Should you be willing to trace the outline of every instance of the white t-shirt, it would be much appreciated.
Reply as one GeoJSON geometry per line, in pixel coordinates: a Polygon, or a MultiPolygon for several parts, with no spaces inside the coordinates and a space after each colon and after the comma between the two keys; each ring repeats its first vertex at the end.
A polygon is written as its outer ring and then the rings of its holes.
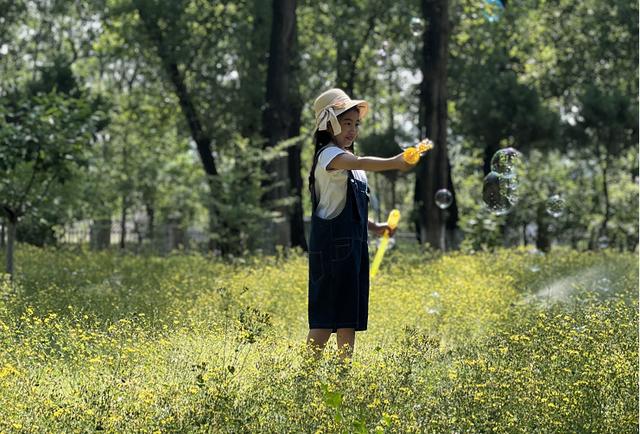
{"type": "MultiPolygon", "coordinates": [[[[315,213],[318,217],[325,219],[330,219],[338,216],[343,209],[346,203],[348,172],[347,170],[332,170],[326,168],[336,156],[348,152],[331,143],[320,151],[315,171],[315,190],[318,203],[315,213]]],[[[353,177],[358,180],[367,183],[366,173],[361,170],[352,170],[353,177]]]]}

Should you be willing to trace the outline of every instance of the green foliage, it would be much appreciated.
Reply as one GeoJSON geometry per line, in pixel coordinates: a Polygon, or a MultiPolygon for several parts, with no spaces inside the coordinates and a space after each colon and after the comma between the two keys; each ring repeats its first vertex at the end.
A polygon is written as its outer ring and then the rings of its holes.
{"type": "Polygon", "coordinates": [[[0,181],[0,191],[4,205],[20,215],[29,212],[36,213],[39,209],[50,205],[53,198],[48,195],[49,191],[53,184],[62,184],[72,181],[76,167],[86,164],[86,155],[87,144],[91,142],[95,127],[101,116],[84,98],[73,98],[52,91],[46,94],[38,94],[33,96],[16,94],[4,99],[0,105],[0,166],[5,174],[0,181]]]}
{"type": "Polygon", "coordinates": [[[517,76],[512,72],[496,72],[494,66],[470,76],[474,81],[465,98],[457,106],[461,113],[460,128],[473,140],[477,140],[479,144],[492,145],[504,141],[524,152],[534,147],[539,148],[548,148],[556,145],[559,131],[559,120],[557,115],[543,106],[536,91],[528,86],[518,83],[517,76]]]}
{"type": "Polygon", "coordinates": [[[405,136],[397,137],[399,134],[392,129],[388,129],[381,133],[375,133],[367,134],[363,139],[358,142],[359,148],[361,148],[363,154],[385,158],[389,158],[395,156],[401,152],[399,140],[403,142],[409,138],[405,136]]]}
{"type": "Polygon", "coordinates": [[[568,432],[572,431],[632,433],[638,430],[638,265],[636,255],[608,252],[580,253],[564,250],[545,256],[514,249],[473,255],[429,256],[404,246],[389,252],[371,291],[369,330],[357,335],[354,359],[345,366],[330,347],[318,361],[305,351],[307,259],[297,252],[275,256],[246,256],[227,263],[197,255],[176,254],[165,258],[31,248],[22,244],[18,250],[20,270],[14,283],[0,281],[0,430],[58,431],[325,432],[568,432]]]}
{"type": "Polygon", "coordinates": [[[585,88],[579,102],[580,106],[578,118],[574,129],[578,130],[580,146],[584,146],[584,142],[596,142],[591,144],[596,150],[596,156],[600,153],[599,149],[603,146],[607,153],[618,156],[623,150],[638,144],[638,107],[631,96],[624,94],[618,89],[605,89],[590,85],[585,88]]]}
{"type": "MultiPolygon", "coordinates": [[[[493,248],[508,244],[516,244],[535,241],[531,239],[523,240],[525,227],[529,223],[536,224],[536,231],[545,230],[553,242],[568,245],[578,249],[592,248],[603,220],[601,208],[602,200],[597,191],[602,179],[600,174],[594,172],[593,165],[571,154],[564,155],[557,151],[543,152],[534,151],[525,159],[518,177],[518,202],[507,216],[496,216],[490,213],[482,201],[482,172],[470,173],[471,178],[462,179],[460,186],[471,195],[461,195],[460,203],[461,213],[461,227],[466,236],[461,248],[474,251],[493,248]],[[554,194],[560,195],[564,202],[560,216],[552,217],[547,211],[549,199],[554,194]],[[588,191],[594,194],[584,194],[588,191]]],[[[611,215],[610,247],[626,250],[636,249],[639,228],[630,222],[637,218],[638,186],[631,176],[626,175],[623,168],[631,164],[627,161],[610,168],[616,175],[609,179],[609,190],[617,192],[611,195],[611,207],[617,211],[611,215]]],[[[632,159],[635,152],[631,151],[623,161],[632,159]]]]}
{"type": "MultiPolygon", "coordinates": [[[[272,223],[280,220],[284,217],[274,210],[278,207],[291,205],[293,199],[288,197],[276,203],[265,204],[263,200],[267,176],[264,171],[264,163],[286,156],[286,148],[295,144],[301,137],[296,137],[280,143],[276,146],[265,150],[259,145],[248,141],[240,137],[236,137],[234,146],[219,157],[224,163],[218,176],[210,178],[211,189],[214,193],[212,198],[208,193],[201,199],[211,205],[209,213],[217,219],[215,232],[211,233],[211,238],[224,254],[242,255],[251,250],[273,247],[272,223]]],[[[278,188],[284,181],[274,183],[268,188],[278,188]]]]}
{"type": "Polygon", "coordinates": [[[11,28],[15,22],[19,20],[20,15],[24,12],[25,6],[25,2],[21,0],[0,0],[0,10],[2,10],[2,20],[0,20],[0,44],[10,41],[11,28]]]}

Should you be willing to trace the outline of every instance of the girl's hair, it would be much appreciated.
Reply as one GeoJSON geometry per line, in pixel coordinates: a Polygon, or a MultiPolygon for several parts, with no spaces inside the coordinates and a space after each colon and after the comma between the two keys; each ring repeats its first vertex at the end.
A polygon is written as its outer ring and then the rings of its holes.
{"type": "MultiPolygon", "coordinates": [[[[314,155],[311,170],[308,178],[309,182],[309,186],[312,202],[312,213],[315,212],[315,208],[317,207],[317,198],[315,192],[315,171],[320,150],[331,142],[333,141],[333,136],[326,130],[321,131],[317,129],[313,136],[314,142],[314,155]]],[[[358,109],[357,107],[354,107],[337,116],[338,120],[345,114],[358,109]]],[[[355,142],[345,149],[350,152],[354,153],[355,142]]]]}

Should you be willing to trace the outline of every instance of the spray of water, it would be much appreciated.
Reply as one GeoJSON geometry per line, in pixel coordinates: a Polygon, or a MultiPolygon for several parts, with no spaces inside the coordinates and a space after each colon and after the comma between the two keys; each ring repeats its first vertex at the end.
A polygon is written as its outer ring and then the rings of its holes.
{"type": "Polygon", "coordinates": [[[600,293],[609,293],[612,289],[611,281],[606,270],[603,266],[593,266],[579,271],[574,274],[546,283],[537,291],[527,297],[527,301],[532,302],[541,302],[547,304],[553,304],[559,302],[565,302],[570,300],[572,295],[579,291],[585,290],[596,291],[600,293]]]}

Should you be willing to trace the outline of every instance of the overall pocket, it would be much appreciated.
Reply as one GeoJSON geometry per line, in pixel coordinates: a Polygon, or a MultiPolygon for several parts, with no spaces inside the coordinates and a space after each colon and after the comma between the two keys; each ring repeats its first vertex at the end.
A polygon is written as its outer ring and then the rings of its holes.
{"type": "Polygon", "coordinates": [[[338,238],[334,240],[333,251],[333,256],[332,261],[342,261],[346,259],[351,256],[353,247],[353,242],[352,238],[338,238]]]}

